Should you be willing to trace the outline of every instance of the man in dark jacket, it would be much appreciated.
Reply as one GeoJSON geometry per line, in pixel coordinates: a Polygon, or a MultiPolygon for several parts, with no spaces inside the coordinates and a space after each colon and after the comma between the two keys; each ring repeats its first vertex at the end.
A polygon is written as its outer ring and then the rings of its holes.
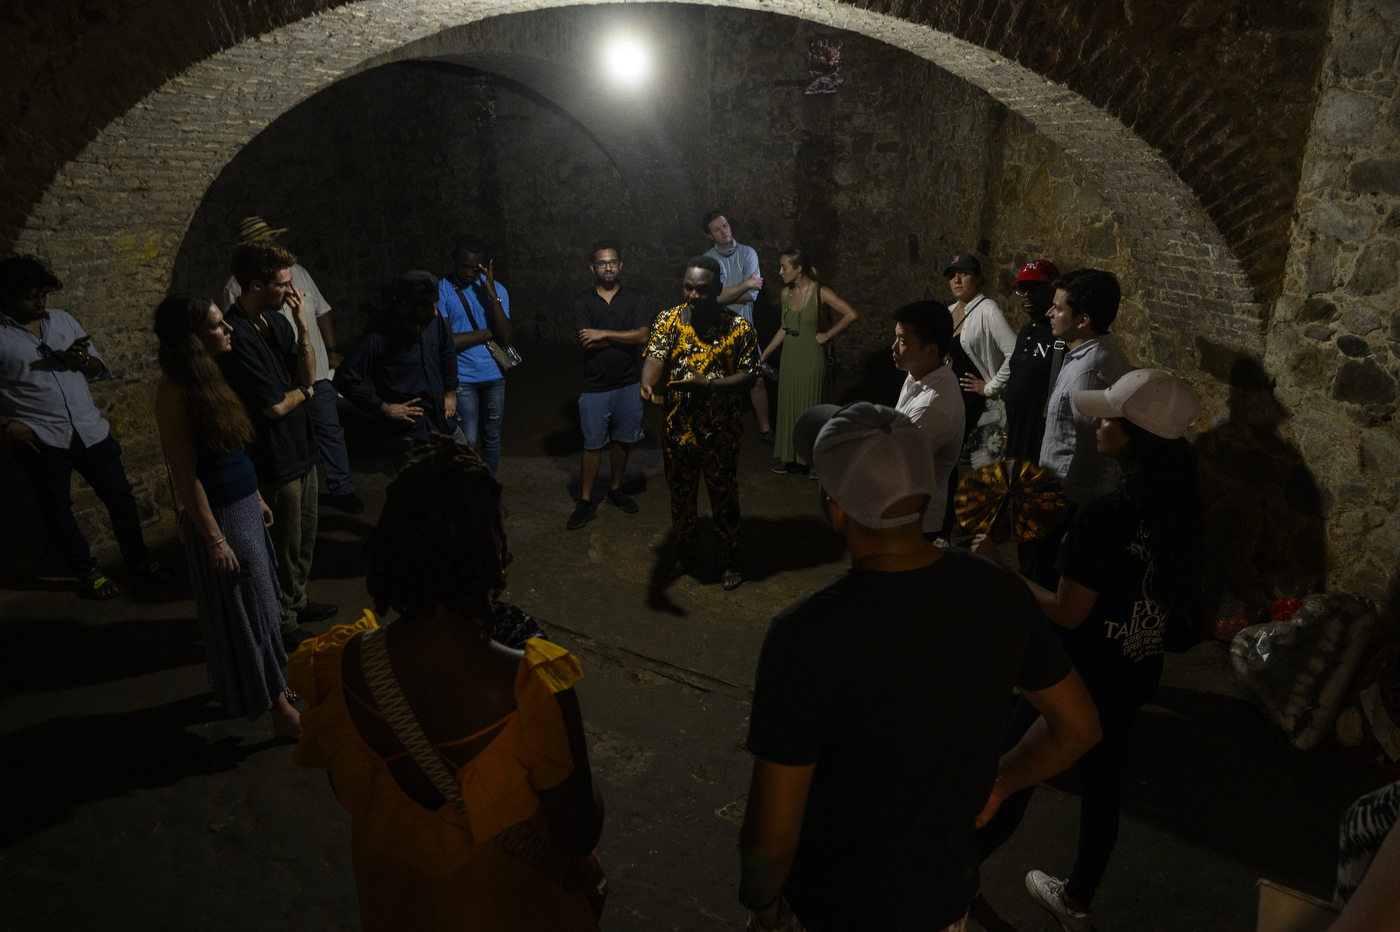
{"type": "Polygon", "coordinates": [[[332,385],[363,412],[373,416],[387,453],[392,457],[396,468],[406,461],[416,446],[426,441],[429,432],[441,432],[464,440],[455,421],[458,380],[456,353],[448,323],[438,312],[438,279],[429,272],[418,270],[401,273],[390,286],[388,308],[363,335],[335,375],[332,385]],[[366,378],[373,380],[374,391],[365,384],[366,378]]]}

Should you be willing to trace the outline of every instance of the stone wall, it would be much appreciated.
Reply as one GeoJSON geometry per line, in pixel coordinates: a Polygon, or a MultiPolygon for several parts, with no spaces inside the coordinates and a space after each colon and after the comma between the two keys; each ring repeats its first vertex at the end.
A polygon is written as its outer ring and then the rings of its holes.
{"type": "Polygon", "coordinates": [[[1395,93],[1400,83],[1400,6],[1388,0],[1339,0],[1332,16],[1332,43],[1323,73],[1321,103],[1310,128],[1283,292],[1275,307],[1262,372],[1254,361],[1220,354],[1218,377],[1231,384],[1229,399],[1216,411],[1213,426],[1221,430],[1240,420],[1253,421],[1258,440],[1248,463],[1216,462],[1224,486],[1258,486],[1261,470],[1268,480],[1262,491],[1279,517],[1273,547],[1279,560],[1305,558],[1317,573],[1343,588],[1378,600],[1400,596],[1400,511],[1400,436],[1396,429],[1396,380],[1400,375],[1400,101],[1395,93]]]}

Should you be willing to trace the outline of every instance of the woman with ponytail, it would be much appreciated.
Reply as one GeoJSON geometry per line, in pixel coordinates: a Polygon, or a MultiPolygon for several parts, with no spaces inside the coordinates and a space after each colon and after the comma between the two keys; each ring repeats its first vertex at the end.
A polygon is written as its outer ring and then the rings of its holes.
{"type": "MultiPolygon", "coordinates": [[[[857,312],[831,289],[818,283],[816,268],[811,265],[800,248],[792,245],[780,257],[779,274],[783,282],[781,326],[762,354],[763,362],[781,346],[783,350],[777,405],[777,421],[772,472],[782,474],[788,472],[788,464],[809,465],[796,453],[792,433],[796,420],[810,407],[821,404],[829,341],[857,320],[857,312]],[[822,306],[836,309],[841,318],[824,330],[821,326],[822,306]]],[[[810,479],[818,478],[814,469],[809,471],[810,479]]]]}
{"type": "Polygon", "coordinates": [[[245,450],[255,433],[243,405],[223,377],[214,357],[231,349],[231,329],[209,299],[181,293],[165,299],[155,311],[155,331],[159,339],[158,361],[163,374],[156,393],[156,421],[178,501],[183,507],[180,520],[198,616],[208,655],[208,675],[215,695],[230,715],[247,715],[251,721],[270,711],[275,736],[295,738],[302,734],[298,713],[288,702],[282,668],[288,660],[280,634],[281,611],[270,540],[266,530],[273,516],[259,495],[256,474],[245,450]]]}
{"type": "MultiPolygon", "coordinates": [[[[1122,768],[1136,717],[1159,686],[1165,635],[1192,632],[1199,581],[1199,511],[1194,450],[1183,436],[1201,412],[1196,395],[1185,381],[1162,370],[1138,369],[1123,376],[1107,390],[1076,391],[1072,402],[1079,413],[1094,420],[1098,452],[1121,465],[1125,476],[1118,490],[1085,503],[1075,514],[1060,548],[1056,567],[1061,575],[1056,593],[1024,580],[1057,630],[1097,707],[1104,738],[1073,766],[1081,785],[1078,848],[1067,881],[1033,869],[1025,880],[1028,892],[1070,932],[1091,930],[1090,905],[1117,841],[1122,768]]],[[[980,855],[984,860],[1011,836],[1023,815],[1033,790],[1027,789],[1000,800],[994,816],[976,832],[980,855]]],[[[1035,723],[1038,715],[1022,697],[1011,715],[1005,747],[1012,747],[1035,723]]],[[[983,534],[972,542],[975,551],[997,559],[997,546],[983,534]]]]}

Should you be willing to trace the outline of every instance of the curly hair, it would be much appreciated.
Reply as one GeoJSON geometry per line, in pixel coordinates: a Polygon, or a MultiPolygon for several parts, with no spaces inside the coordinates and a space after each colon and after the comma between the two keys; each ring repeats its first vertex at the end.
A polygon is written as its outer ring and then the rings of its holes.
{"type": "Polygon", "coordinates": [[[62,283],[53,273],[49,263],[42,259],[31,255],[15,254],[0,261],[0,295],[8,296],[21,296],[36,291],[54,292],[62,289],[62,283]]]}
{"type": "Polygon", "coordinates": [[[280,270],[290,268],[297,263],[297,257],[287,249],[269,240],[260,240],[235,247],[231,260],[231,273],[241,289],[247,290],[251,281],[271,282],[280,270]]]}
{"type": "Polygon", "coordinates": [[[435,432],[387,487],[387,499],[378,523],[363,549],[368,562],[366,586],[378,613],[393,609],[401,616],[431,612],[437,606],[458,610],[469,616],[479,616],[488,609],[486,602],[506,586],[505,560],[506,540],[500,513],[501,485],[473,449],[435,432]]]}
{"type": "Polygon", "coordinates": [[[154,330],[159,339],[158,362],[161,369],[181,390],[188,409],[197,447],[215,455],[246,447],[254,439],[255,431],[244,406],[227,382],[205,344],[200,332],[206,326],[212,303],[210,299],[187,293],[179,293],[165,298],[155,311],[154,330]]]}

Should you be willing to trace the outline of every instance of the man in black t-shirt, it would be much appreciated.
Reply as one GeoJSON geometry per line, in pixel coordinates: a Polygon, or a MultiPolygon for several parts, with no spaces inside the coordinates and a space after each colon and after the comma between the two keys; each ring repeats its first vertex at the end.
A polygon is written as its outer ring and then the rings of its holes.
{"type": "Polygon", "coordinates": [[[651,322],[644,295],[619,283],[622,265],[620,244],[612,240],[596,241],[590,249],[590,267],[595,281],[574,298],[574,319],[584,351],[583,388],[578,402],[584,439],[581,468],[581,498],[567,523],[568,529],[579,529],[597,516],[592,492],[600,467],[604,447],[611,451],[611,485],[607,500],[628,514],[639,511],[636,502],[621,490],[630,444],[642,439],[642,404],[639,390],[640,376],[637,347],[648,342],[651,322]]]}
{"type": "Polygon", "coordinates": [[[921,516],[935,490],[933,454],[912,421],[890,408],[857,402],[844,408],[819,406],[802,415],[793,433],[798,452],[821,473],[823,511],[851,548],[852,570],[829,587],[783,611],[772,623],[759,656],[748,746],[756,758],[741,841],[741,900],[755,912],[758,928],[841,930],[960,930],[979,883],[974,828],[989,819],[1005,797],[1065,769],[1100,737],[1094,705],[1034,600],[1004,567],[966,551],[933,547],[922,536],[921,516]],[[1003,755],[1000,747],[1014,686],[1020,689],[1048,721],[1003,755]],[[898,630],[895,641],[860,626],[879,618],[881,631],[898,630]]]}
{"type": "Polygon", "coordinates": [[[289,651],[314,634],[298,624],[323,620],[337,613],[336,606],[308,601],[306,591],[318,525],[317,466],[319,455],[312,423],[306,403],[312,395],[316,364],[301,294],[291,282],[290,268],[297,260],[289,251],[267,240],[239,246],[232,256],[232,272],[242,291],[224,318],[232,329],[232,350],[216,358],[225,377],[246,408],[257,434],[248,452],[257,472],[260,494],[273,513],[272,536],[282,597],[284,643],[289,651]],[[293,311],[295,327],[279,312],[284,303],[293,311]]]}
{"type": "Polygon", "coordinates": [[[1007,382],[1001,393],[1007,412],[1007,426],[1003,457],[1038,463],[1045,427],[1045,405],[1048,397],[1055,339],[1046,315],[1054,300],[1053,281],[1060,276],[1057,267],[1049,260],[1039,259],[1023,264],[1013,286],[1023,310],[1030,319],[1018,335],[1007,382]]]}

